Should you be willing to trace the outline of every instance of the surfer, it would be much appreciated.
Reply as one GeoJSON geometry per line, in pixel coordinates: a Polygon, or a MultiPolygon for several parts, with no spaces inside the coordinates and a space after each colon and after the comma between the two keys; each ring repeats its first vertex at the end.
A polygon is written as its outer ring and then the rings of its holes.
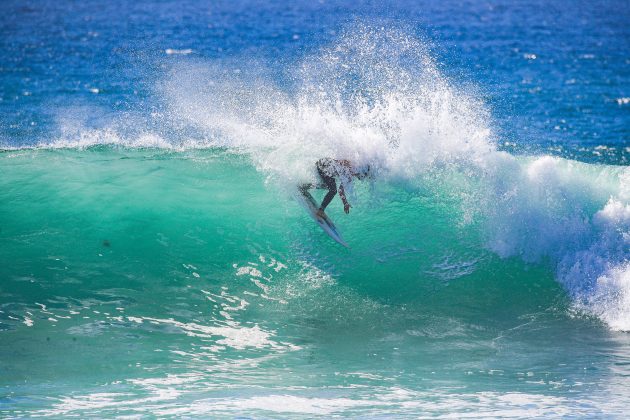
{"type": "Polygon", "coordinates": [[[359,167],[345,159],[321,158],[316,163],[316,169],[323,183],[318,185],[309,184],[305,184],[300,187],[300,191],[304,194],[311,188],[324,188],[329,190],[323,199],[316,215],[322,219],[325,215],[324,210],[338,192],[343,204],[345,213],[348,214],[352,206],[348,202],[345,194],[344,185],[348,185],[352,180],[352,176],[362,180],[370,174],[370,166],[359,167]],[[339,188],[337,188],[336,177],[340,180],[339,188]]]}

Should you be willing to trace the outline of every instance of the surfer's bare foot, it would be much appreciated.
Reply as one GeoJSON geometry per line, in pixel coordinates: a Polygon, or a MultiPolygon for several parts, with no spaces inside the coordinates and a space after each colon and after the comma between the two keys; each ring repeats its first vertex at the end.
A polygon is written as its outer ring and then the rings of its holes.
{"type": "Polygon", "coordinates": [[[322,218],[322,220],[325,216],[324,210],[320,209],[319,208],[316,214],[318,218],[322,218]]]}

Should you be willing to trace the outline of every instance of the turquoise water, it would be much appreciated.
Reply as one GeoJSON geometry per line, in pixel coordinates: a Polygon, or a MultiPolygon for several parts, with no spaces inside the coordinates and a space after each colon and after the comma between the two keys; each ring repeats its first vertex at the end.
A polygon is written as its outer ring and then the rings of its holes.
{"type": "Polygon", "coordinates": [[[332,417],[405,418],[625,418],[630,387],[630,136],[627,3],[614,1],[568,7],[564,3],[458,2],[427,3],[299,2],[289,5],[240,2],[72,3],[9,1],[0,7],[0,100],[0,416],[8,418],[56,417],[328,418],[332,417]],[[344,158],[373,167],[373,179],[354,182],[347,195],[353,207],[347,216],[336,197],[327,210],[351,248],[343,248],[328,237],[294,199],[297,185],[317,181],[314,163],[323,156],[344,158]]]}
{"type": "MultiPolygon", "coordinates": [[[[81,150],[27,150],[2,153],[2,233],[2,307],[3,413],[10,416],[217,415],[273,416],[310,415],[468,415],[511,416],[552,415],[621,416],[626,397],[630,339],[626,333],[612,331],[594,313],[626,326],[626,311],[620,320],[595,302],[581,309],[555,278],[553,257],[547,255],[537,264],[526,263],[516,255],[500,259],[489,244],[484,217],[463,224],[460,196],[468,189],[455,174],[418,189],[376,183],[372,192],[364,185],[356,189],[357,202],[350,217],[337,207],[330,210],[353,249],[346,250],[328,238],[293,199],[267,183],[247,158],[222,150],[176,151],[98,147],[81,150]]],[[[595,168],[573,162],[577,173],[599,171],[600,183],[615,182],[621,168],[595,168]]],[[[592,202],[572,203],[588,210],[607,203],[609,191],[599,191],[599,183],[592,202]]],[[[518,160],[519,165],[534,165],[529,159],[518,160]]]]}

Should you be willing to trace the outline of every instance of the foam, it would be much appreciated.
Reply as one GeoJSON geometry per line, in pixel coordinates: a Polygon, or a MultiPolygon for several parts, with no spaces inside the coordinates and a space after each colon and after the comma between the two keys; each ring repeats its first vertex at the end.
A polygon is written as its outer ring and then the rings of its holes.
{"type": "Polygon", "coordinates": [[[164,50],[167,55],[188,55],[192,53],[194,51],[191,49],[175,49],[169,48],[164,50]]]}
{"type": "MultiPolygon", "coordinates": [[[[569,398],[539,393],[513,392],[509,393],[487,392],[468,393],[420,392],[394,387],[377,387],[375,399],[351,393],[350,387],[344,389],[332,388],[323,396],[313,395],[308,390],[297,392],[288,390],[275,393],[237,397],[224,397],[197,399],[182,405],[179,399],[187,393],[173,389],[173,385],[189,384],[198,378],[179,376],[157,380],[130,380],[130,382],[151,392],[151,396],[134,399],[132,393],[96,393],[62,398],[51,410],[44,410],[37,414],[48,415],[87,415],[93,412],[114,411],[118,414],[122,410],[139,415],[149,412],[162,416],[206,416],[227,415],[235,413],[259,416],[263,415],[358,416],[381,416],[385,415],[412,416],[420,412],[435,418],[514,418],[560,416],[597,416],[604,412],[618,414],[622,413],[622,408],[604,399],[569,398]]],[[[207,393],[207,383],[203,386],[207,393]]]]}
{"type": "Polygon", "coordinates": [[[630,330],[630,312],[626,311],[630,289],[628,278],[628,262],[630,238],[630,208],[627,191],[629,169],[594,166],[547,156],[532,158],[523,161],[505,155],[490,177],[492,188],[484,192],[485,209],[485,232],[489,248],[502,257],[518,256],[528,262],[550,261],[555,268],[557,278],[565,287],[573,299],[577,308],[597,316],[615,330],[630,330]]]}
{"type": "Polygon", "coordinates": [[[225,345],[240,350],[247,348],[271,348],[277,350],[297,350],[300,346],[286,345],[283,343],[277,343],[271,339],[273,334],[262,329],[257,325],[250,327],[243,327],[236,324],[227,326],[209,326],[192,323],[185,323],[170,319],[162,319],[145,317],[144,320],[158,324],[170,325],[178,328],[187,335],[197,337],[209,338],[218,336],[223,338],[216,340],[217,344],[225,345]]]}

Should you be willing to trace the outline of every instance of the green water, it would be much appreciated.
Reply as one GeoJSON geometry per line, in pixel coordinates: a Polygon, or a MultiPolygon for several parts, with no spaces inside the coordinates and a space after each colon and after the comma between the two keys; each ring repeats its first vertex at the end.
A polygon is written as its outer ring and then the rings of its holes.
{"type": "Polygon", "coordinates": [[[558,282],[551,257],[525,263],[518,255],[502,258],[487,245],[487,222],[478,217],[462,223],[465,212],[457,172],[416,189],[396,182],[357,186],[353,211],[347,217],[336,200],[328,211],[352,249],[341,248],[321,231],[277,180],[267,180],[247,158],[220,150],[177,151],[99,147],[83,149],[5,151],[0,156],[0,406],[2,416],[27,417],[38,415],[93,417],[121,415],[266,416],[404,415],[579,416],[622,417],[630,363],[630,339],[626,333],[611,331],[600,318],[576,309],[570,292],[558,282]]]}

